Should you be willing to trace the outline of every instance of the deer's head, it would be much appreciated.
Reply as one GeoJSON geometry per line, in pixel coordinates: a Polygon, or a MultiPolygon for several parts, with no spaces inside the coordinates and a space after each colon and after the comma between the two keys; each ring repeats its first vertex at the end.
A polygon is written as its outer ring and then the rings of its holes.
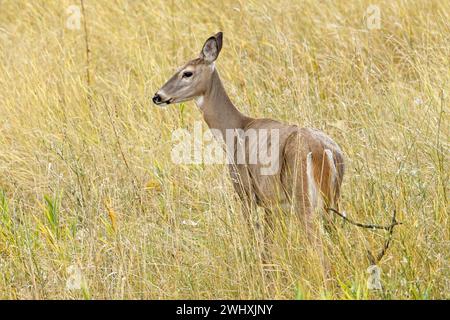
{"type": "Polygon", "coordinates": [[[174,103],[177,103],[190,100],[201,95],[208,89],[214,69],[214,62],[217,58],[221,50],[223,34],[220,32],[215,35],[207,39],[198,57],[188,62],[178,69],[174,75],[163,85],[161,89],[156,92],[152,100],[156,105],[163,106],[174,103]]]}

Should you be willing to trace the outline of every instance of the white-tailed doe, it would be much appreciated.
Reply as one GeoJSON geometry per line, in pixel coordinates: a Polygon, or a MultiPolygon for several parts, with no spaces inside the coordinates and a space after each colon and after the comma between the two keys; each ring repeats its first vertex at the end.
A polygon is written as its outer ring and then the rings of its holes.
{"type": "Polygon", "coordinates": [[[237,143],[233,143],[233,150],[227,149],[229,157],[236,160],[237,154],[242,150],[246,159],[250,159],[259,146],[271,144],[271,132],[277,131],[277,147],[272,155],[278,163],[277,170],[271,174],[261,174],[261,163],[242,163],[235,161],[229,165],[234,187],[245,205],[245,213],[250,222],[251,209],[259,206],[265,208],[265,237],[267,242],[273,226],[274,211],[295,212],[303,223],[309,238],[319,251],[322,252],[319,230],[313,220],[317,214],[322,213],[327,220],[329,216],[323,207],[327,206],[337,208],[341,185],[344,173],[344,163],[342,151],[334,141],[321,131],[310,128],[302,128],[270,119],[255,119],[242,114],[233,104],[225,91],[214,63],[222,48],[223,34],[220,32],[206,40],[199,56],[182,66],[153,97],[153,102],[160,106],[186,101],[194,99],[201,112],[209,128],[221,133],[221,138],[225,139],[229,130],[239,132],[235,137],[237,143]],[[252,130],[269,132],[264,139],[247,139],[246,133],[252,130]]]}

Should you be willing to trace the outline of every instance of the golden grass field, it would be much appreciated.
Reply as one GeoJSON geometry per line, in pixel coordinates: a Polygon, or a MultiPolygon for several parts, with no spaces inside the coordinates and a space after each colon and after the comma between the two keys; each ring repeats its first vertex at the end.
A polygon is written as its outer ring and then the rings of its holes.
{"type": "Polygon", "coordinates": [[[381,12],[381,28],[368,30],[364,16],[370,1],[178,1],[84,0],[85,12],[79,30],[67,28],[68,6],[81,6],[77,0],[50,1],[0,0],[0,298],[7,299],[437,299],[450,298],[449,143],[450,37],[450,1],[375,1],[381,12]],[[394,209],[403,225],[396,227],[389,250],[380,262],[382,290],[368,290],[367,250],[378,251],[383,245],[387,232],[361,229],[338,221],[335,237],[324,235],[326,253],[332,264],[333,282],[324,283],[317,255],[305,245],[304,235],[292,219],[280,217],[273,250],[273,265],[262,266],[259,250],[244,219],[225,165],[178,165],[171,162],[172,132],[182,127],[191,130],[195,121],[203,118],[193,102],[161,108],[152,105],[151,97],[181,64],[198,54],[206,38],[220,30],[224,32],[224,46],[216,65],[231,99],[241,111],[256,117],[268,117],[325,130],[341,147],[346,155],[347,169],[343,185],[341,208],[353,219],[368,223],[389,224],[394,209]],[[86,57],[86,39],[90,48],[89,63],[86,57]]]}

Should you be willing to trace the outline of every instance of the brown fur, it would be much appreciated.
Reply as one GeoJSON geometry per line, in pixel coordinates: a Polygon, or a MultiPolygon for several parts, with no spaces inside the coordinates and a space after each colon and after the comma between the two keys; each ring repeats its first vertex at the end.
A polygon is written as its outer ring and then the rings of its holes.
{"type": "MultiPolygon", "coordinates": [[[[339,147],[325,134],[315,129],[299,128],[293,125],[289,125],[270,119],[252,119],[244,129],[278,129],[280,133],[280,152],[278,159],[280,164],[278,172],[274,176],[260,175],[260,164],[246,164],[230,165],[230,170],[233,178],[233,184],[240,197],[248,202],[247,205],[253,207],[260,206],[271,210],[279,208],[283,209],[292,208],[297,211],[300,217],[313,214],[314,208],[308,195],[307,166],[307,156],[311,151],[315,184],[319,187],[320,195],[323,199],[323,205],[332,206],[337,206],[344,172],[343,156],[339,147]],[[331,169],[325,154],[326,149],[331,151],[336,169],[338,174],[334,184],[332,185],[331,169]]],[[[248,159],[250,145],[246,145],[246,155],[248,159]]]]}

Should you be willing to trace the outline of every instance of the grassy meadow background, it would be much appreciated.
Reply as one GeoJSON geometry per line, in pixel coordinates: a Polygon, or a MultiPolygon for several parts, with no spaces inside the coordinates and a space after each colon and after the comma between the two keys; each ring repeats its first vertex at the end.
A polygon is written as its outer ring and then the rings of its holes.
{"type": "Polygon", "coordinates": [[[77,0],[49,1],[0,0],[0,299],[166,299],[170,298],[305,299],[425,299],[450,298],[449,149],[450,36],[450,2],[437,0],[409,1],[178,1],[84,0],[85,11],[79,31],[66,28],[69,5],[81,6],[77,0]],[[172,130],[182,128],[193,129],[194,121],[203,119],[193,102],[158,109],[151,104],[152,95],[182,63],[198,54],[206,38],[220,30],[224,32],[224,47],[216,64],[230,97],[240,110],[253,116],[272,118],[322,129],[335,139],[346,155],[347,169],[343,187],[341,208],[355,220],[388,225],[394,209],[403,224],[395,229],[392,245],[380,263],[383,291],[368,291],[367,250],[380,251],[387,233],[367,230],[339,223],[335,237],[325,236],[326,254],[332,263],[334,281],[324,284],[316,253],[304,246],[304,236],[289,217],[280,220],[273,252],[273,265],[263,266],[229,180],[227,169],[224,165],[176,165],[170,160],[172,130]],[[381,9],[381,29],[367,30],[364,15],[371,2],[381,9]],[[87,63],[85,24],[88,32],[89,59],[87,63]]]}

